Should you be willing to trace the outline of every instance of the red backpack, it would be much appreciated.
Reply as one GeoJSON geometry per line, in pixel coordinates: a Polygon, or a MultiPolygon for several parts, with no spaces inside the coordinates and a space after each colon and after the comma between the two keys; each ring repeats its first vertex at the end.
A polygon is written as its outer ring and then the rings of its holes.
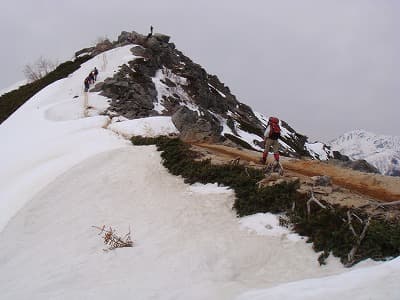
{"type": "Polygon", "coordinates": [[[280,135],[281,129],[279,125],[279,119],[275,117],[270,117],[269,120],[268,124],[270,125],[270,129],[269,138],[276,140],[276,139],[280,138],[280,135]]]}

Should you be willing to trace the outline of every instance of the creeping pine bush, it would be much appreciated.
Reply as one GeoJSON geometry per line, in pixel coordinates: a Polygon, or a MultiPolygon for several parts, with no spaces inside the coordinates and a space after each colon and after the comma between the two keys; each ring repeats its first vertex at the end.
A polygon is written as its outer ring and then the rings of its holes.
{"type": "Polygon", "coordinates": [[[52,83],[58,80],[66,77],[73,72],[79,68],[82,66],[80,65],[92,57],[88,55],[77,58],[73,61],[68,61],[61,64],[54,70],[49,73],[43,77],[35,81],[22,86],[18,89],[5,94],[0,97],[0,124],[5,120],[22,105],[34,95],[41,90],[52,83]]]}
{"type": "MultiPolygon", "coordinates": [[[[322,252],[318,260],[323,265],[330,253],[340,258],[344,264],[348,264],[347,257],[350,251],[356,243],[356,239],[350,230],[347,221],[347,214],[348,208],[337,206],[333,206],[324,203],[328,208],[324,209],[315,204],[311,206],[310,215],[308,215],[306,203],[307,197],[296,192],[299,182],[283,183],[270,187],[258,188],[257,182],[264,178],[263,171],[253,168],[249,168],[239,165],[212,165],[210,160],[198,160],[198,154],[190,150],[189,146],[178,139],[172,139],[165,137],[152,138],[132,137],[132,143],[138,145],[146,145],[155,144],[161,153],[164,165],[173,175],[181,175],[187,183],[216,183],[233,188],[236,196],[234,206],[238,216],[243,216],[262,212],[281,213],[287,216],[293,230],[303,236],[307,237],[307,241],[313,243],[313,247],[316,252],[322,252]]],[[[372,219],[365,237],[359,247],[354,258],[356,263],[366,258],[383,259],[400,255],[400,224],[379,219],[372,219]]],[[[362,231],[364,225],[356,219],[351,223],[358,234],[362,231]]],[[[355,211],[361,220],[366,220],[368,216],[363,212],[355,211]]]]}

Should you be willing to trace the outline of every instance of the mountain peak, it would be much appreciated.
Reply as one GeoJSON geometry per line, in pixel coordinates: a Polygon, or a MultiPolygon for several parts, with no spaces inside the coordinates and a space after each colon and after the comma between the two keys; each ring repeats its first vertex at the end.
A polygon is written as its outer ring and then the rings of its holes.
{"type": "MultiPolygon", "coordinates": [[[[267,118],[261,114],[253,111],[251,107],[239,101],[229,88],[215,75],[210,74],[202,67],[193,61],[176,48],[175,44],[170,42],[170,36],[158,33],[146,36],[135,32],[123,31],[119,36],[117,41],[100,43],[96,47],[83,49],[77,52],[77,56],[87,53],[91,55],[98,55],[103,51],[116,47],[127,45],[132,45],[131,51],[135,58],[122,66],[112,78],[108,78],[91,90],[111,99],[110,104],[105,113],[111,117],[122,116],[128,119],[134,119],[152,116],[170,116],[180,133],[181,138],[187,141],[207,141],[238,145],[245,148],[263,151],[263,136],[267,123],[267,118]]],[[[329,151],[323,143],[308,145],[306,136],[298,133],[285,122],[281,121],[283,131],[280,151],[286,155],[296,157],[307,156],[319,159],[326,159],[330,157],[329,151]]]]}
{"type": "Polygon", "coordinates": [[[330,143],[332,150],[337,151],[348,156],[352,159],[364,159],[378,169],[382,174],[394,176],[400,176],[400,137],[396,136],[380,135],[363,130],[354,130],[344,134],[336,139],[332,140],[330,143]]]}

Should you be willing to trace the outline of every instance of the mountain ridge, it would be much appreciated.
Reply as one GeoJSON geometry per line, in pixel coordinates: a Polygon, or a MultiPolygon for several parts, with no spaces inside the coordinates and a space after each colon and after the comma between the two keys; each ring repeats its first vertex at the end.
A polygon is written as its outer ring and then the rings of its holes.
{"type": "MultiPolygon", "coordinates": [[[[251,107],[237,100],[236,96],[232,94],[229,88],[214,75],[208,74],[206,70],[179,51],[167,35],[156,33],[149,37],[133,32],[125,32],[120,34],[116,42],[105,42],[93,48],[85,48],[76,53],[77,57],[84,54],[96,55],[109,48],[132,44],[132,53],[137,57],[123,66],[113,77],[96,86],[91,90],[111,99],[110,106],[105,113],[111,117],[119,115],[129,119],[161,115],[170,116],[180,132],[181,138],[188,141],[208,141],[232,144],[259,151],[263,151],[263,135],[268,119],[261,114],[253,111],[251,107]]],[[[307,156],[319,159],[326,159],[333,156],[323,143],[308,143],[308,138],[304,135],[297,132],[286,122],[281,120],[282,133],[280,153],[293,157],[307,156]]]]}
{"type": "Polygon", "coordinates": [[[364,159],[377,168],[382,174],[392,176],[400,176],[400,137],[398,136],[380,135],[369,132],[365,130],[354,130],[348,132],[337,138],[329,142],[333,150],[336,150],[346,155],[351,159],[364,159]]]}

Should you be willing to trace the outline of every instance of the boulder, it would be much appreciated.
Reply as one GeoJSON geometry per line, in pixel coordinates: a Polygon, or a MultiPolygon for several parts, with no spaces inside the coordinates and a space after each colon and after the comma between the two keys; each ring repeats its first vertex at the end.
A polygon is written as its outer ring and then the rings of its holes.
{"type": "Polygon", "coordinates": [[[356,161],[351,161],[347,163],[347,166],[355,170],[362,172],[370,173],[374,173],[378,174],[380,173],[379,170],[370,164],[365,160],[354,160],[356,161]]]}
{"type": "Polygon", "coordinates": [[[317,186],[332,186],[331,177],[324,175],[322,176],[315,176],[311,177],[311,181],[312,180],[314,185],[317,186]]]}
{"type": "Polygon", "coordinates": [[[212,115],[206,112],[200,117],[197,112],[191,110],[185,106],[183,106],[176,111],[172,116],[172,121],[177,129],[179,130],[182,140],[187,141],[193,142],[198,141],[205,141],[216,142],[222,140],[220,135],[222,128],[217,120],[212,117],[212,115]]]}
{"type": "Polygon", "coordinates": [[[130,32],[124,31],[123,30],[119,36],[118,37],[118,41],[117,39],[118,44],[122,45],[127,44],[133,44],[144,45],[146,38],[145,36],[138,33],[134,31],[130,32]]]}
{"type": "Polygon", "coordinates": [[[130,51],[131,51],[133,55],[138,56],[144,57],[148,57],[149,55],[148,51],[144,47],[140,46],[136,46],[130,49],[130,51]]]}
{"type": "Polygon", "coordinates": [[[158,33],[156,33],[152,35],[152,37],[163,43],[169,43],[170,38],[171,37],[164,34],[158,33]]]}
{"type": "Polygon", "coordinates": [[[102,41],[98,43],[97,43],[92,53],[92,55],[96,55],[103,52],[107,51],[113,48],[114,47],[112,43],[107,39],[106,39],[102,41]]]}
{"type": "Polygon", "coordinates": [[[91,54],[94,49],[94,47],[88,47],[90,48],[85,48],[80,50],[76,52],[75,51],[75,56],[76,58],[82,55],[91,55],[91,54]]]}

